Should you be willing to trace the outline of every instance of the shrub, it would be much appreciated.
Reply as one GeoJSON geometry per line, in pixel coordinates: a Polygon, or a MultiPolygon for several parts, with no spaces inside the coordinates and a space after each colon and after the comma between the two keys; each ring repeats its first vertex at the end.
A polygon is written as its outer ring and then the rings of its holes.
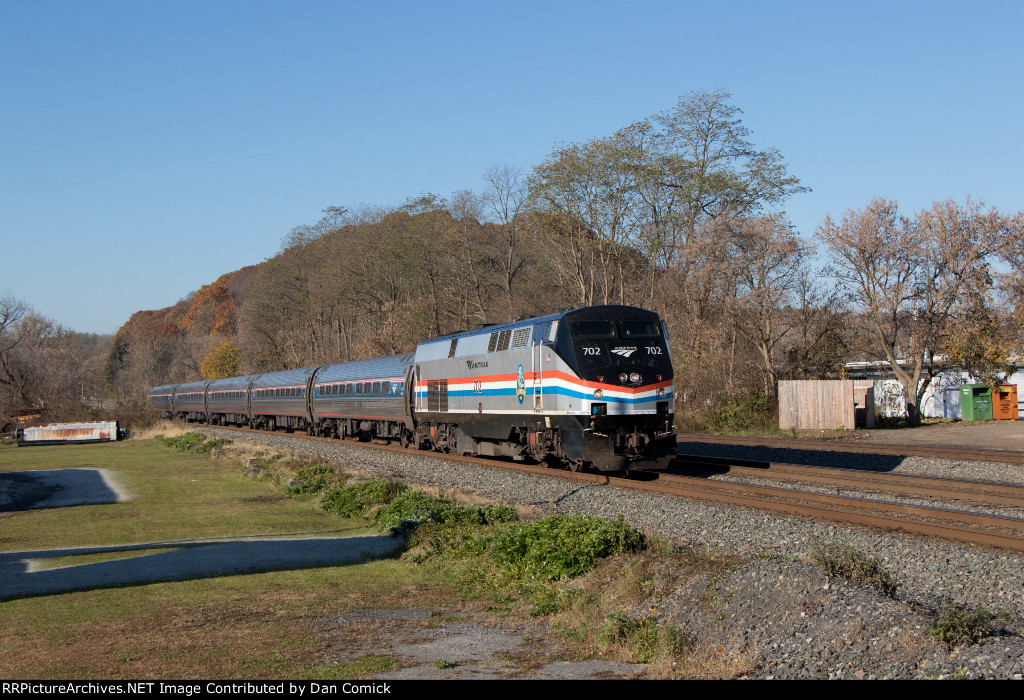
{"type": "Polygon", "coordinates": [[[329,483],[328,479],[322,475],[317,477],[298,480],[294,485],[285,486],[284,493],[290,496],[306,496],[318,493],[322,491],[328,487],[329,483]]]}
{"type": "Polygon", "coordinates": [[[570,516],[552,516],[533,523],[513,527],[498,535],[491,547],[495,560],[504,567],[527,577],[551,580],[575,577],[592,568],[598,559],[617,554],[639,551],[644,546],[644,536],[625,523],[621,515],[614,521],[592,516],[578,514],[570,516]]]}
{"type": "Polygon", "coordinates": [[[446,498],[430,496],[409,488],[399,481],[378,479],[355,485],[333,488],[326,492],[321,501],[321,507],[325,510],[346,517],[364,516],[372,509],[379,506],[372,517],[383,531],[399,525],[404,521],[413,521],[423,524],[453,524],[486,525],[516,521],[515,509],[505,504],[481,506],[464,506],[446,498]]]}
{"type": "Polygon", "coordinates": [[[156,436],[166,446],[181,451],[185,451],[197,454],[205,454],[214,448],[233,442],[229,439],[223,438],[207,439],[207,436],[199,432],[189,432],[178,436],[170,437],[156,436]]]}
{"type": "Polygon", "coordinates": [[[413,555],[412,560],[417,563],[422,563],[433,557],[447,557],[451,559],[477,559],[486,552],[489,545],[490,535],[480,528],[458,524],[429,524],[417,530],[412,539],[413,546],[419,547],[420,551],[413,555]]]}
{"type": "Polygon", "coordinates": [[[296,478],[300,480],[296,485],[285,487],[284,492],[291,496],[301,496],[315,494],[327,488],[335,474],[333,467],[325,463],[317,463],[302,466],[297,470],[296,478]]]}
{"type": "Polygon", "coordinates": [[[397,496],[408,488],[401,481],[375,479],[361,484],[340,486],[326,491],[321,500],[321,507],[325,510],[347,518],[360,516],[375,505],[388,504],[397,496]]]}
{"type": "Polygon", "coordinates": [[[812,554],[813,560],[820,566],[826,575],[843,578],[873,587],[890,597],[895,595],[898,585],[894,577],[886,571],[877,557],[867,557],[840,538],[835,538],[828,545],[822,546],[819,542],[812,554]]]}
{"type": "Polygon", "coordinates": [[[759,392],[751,392],[744,395],[734,396],[726,398],[724,403],[719,403],[722,399],[715,397],[706,408],[683,413],[677,413],[677,427],[684,432],[744,432],[748,431],[767,432],[774,432],[778,426],[777,405],[766,395],[759,392]]]}
{"type": "Polygon", "coordinates": [[[438,497],[429,496],[419,491],[409,489],[400,493],[386,505],[375,513],[374,518],[383,530],[399,525],[404,519],[423,523],[485,525],[511,522],[516,519],[515,511],[509,505],[486,506],[478,507],[466,506],[438,497]]]}
{"type": "Polygon", "coordinates": [[[972,610],[950,606],[943,606],[934,625],[927,630],[928,634],[951,646],[976,643],[981,639],[994,633],[994,621],[998,616],[984,609],[972,610]]]}
{"type": "Polygon", "coordinates": [[[657,618],[652,615],[630,620],[620,610],[605,615],[605,620],[598,634],[598,642],[606,648],[615,645],[628,647],[639,663],[649,663],[664,656],[677,655],[682,651],[682,639],[677,629],[670,626],[658,624],[657,618]]]}
{"type": "Polygon", "coordinates": [[[715,430],[731,431],[748,430],[752,429],[759,430],[772,429],[777,425],[775,413],[768,397],[758,392],[752,392],[744,396],[732,398],[718,410],[712,422],[715,430]]]}

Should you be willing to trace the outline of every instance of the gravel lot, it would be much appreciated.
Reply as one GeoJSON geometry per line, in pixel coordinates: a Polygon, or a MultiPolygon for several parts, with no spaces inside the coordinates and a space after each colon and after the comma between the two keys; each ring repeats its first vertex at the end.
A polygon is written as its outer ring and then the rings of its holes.
{"type": "MultiPolygon", "coordinates": [[[[660,618],[675,623],[696,645],[716,648],[726,661],[747,660],[751,677],[865,678],[1024,677],[1024,558],[1018,555],[767,514],[758,511],[669,498],[452,463],[416,454],[373,451],[350,445],[296,439],[283,435],[251,434],[243,440],[309,455],[379,476],[389,476],[450,491],[467,488],[493,499],[536,506],[549,513],[585,512],[614,517],[621,513],[638,528],[659,532],[682,544],[740,554],[752,561],[720,581],[694,581],[664,599],[648,602],[658,607],[660,618]],[[871,588],[825,577],[817,566],[807,563],[817,544],[830,542],[838,536],[863,553],[878,557],[900,584],[895,598],[888,598],[871,588]],[[966,648],[949,649],[924,633],[944,604],[999,612],[998,633],[966,648]]],[[[680,451],[773,460],[873,468],[896,472],[1023,483],[1020,466],[935,459],[852,456],[829,452],[773,450],[688,443],[680,451]]],[[[238,432],[209,430],[240,441],[238,432]]]]}

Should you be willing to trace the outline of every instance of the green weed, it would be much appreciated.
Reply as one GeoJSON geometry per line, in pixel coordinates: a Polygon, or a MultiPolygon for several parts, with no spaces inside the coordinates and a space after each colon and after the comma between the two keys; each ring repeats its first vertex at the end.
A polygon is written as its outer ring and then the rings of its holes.
{"type": "Polygon", "coordinates": [[[398,525],[403,521],[414,521],[420,523],[487,525],[514,521],[516,517],[514,509],[505,504],[482,506],[478,507],[464,506],[444,498],[429,496],[419,491],[408,489],[399,494],[374,514],[374,518],[383,531],[398,525]]]}
{"type": "Polygon", "coordinates": [[[951,606],[943,606],[934,625],[927,630],[927,634],[952,647],[964,644],[973,644],[984,638],[994,634],[995,620],[1000,616],[990,612],[983,608],[974,610],[951,606]]]}
{"type": "Polygon", "coordinates": [[[622,645],[629,649],[639,663],[649,663],[667,655],[677,655],[682,652],[682,640],[676,628],[659,624],[655,615],[650,615],[637,619],[629,619],[619,610],[607,614],[598,636],[599,643],[606,648],[616,645],[622,645]]]}
{"type": "Polygon", "coordinates": [[[181,451],[189,452],[195,454],[202,454],[209,453],[213,448],[232,443],[231,439],[221,438],[208,439],[207,436],[199,432],[189,432],[178,436],[170,437],[165,437],[161,435],[155,436],[166,446],[181,451]]]}
{"type": "Polygon", "coordinates": [[[300,466],[296,474],[297,483],[291,486],[286,486],[283,491],[289,496],[304,496],[318,493],[328,488],[336,475],[333,467],[325,463],[315,463],[315,464],[300,466]]]}
{"type": "Polygon", "coordinates": [[[550,516],[534,523],[514,526],[498,534],[490,548],[496,562],[526,578],[553,580],[576,577],[593,567],[597,560],[609,556],[642,550],[645,543],[644,536],[629,526],[620,515],[616,521],[610,521],[599,517],[577,514],[569,516],[550,516]]]}
{"type": "Polygon", "coordinates": [[[399,663],[394,657],[383,655],[365,655],[351,662],[342,664],[334,664],[314,667],[311,677],[316,680],[348,679],[370,677],[374,674],[389,671],[398,667],[399,663]]]}
{"type": "Polygon", "coordinates": [[[321,500],[321,508],[327,511],[343,517],[349,518],[362,516],[372,507],[383,504],[388,504],[409,487],[399,481],[374,479],[370,481],[354,485],[345,485],[336,487],[325,492],[321,500]]]}
{"type": "MultiPolygon", "coordinates": [[[[505,504],[478,506],[465,506],[446,498],[427,495],[420,491],[414,490],[397,481],[376,479],[356,485],[335,487],[326,492],[321,501],[321,506],[324,510],[346,517],[368,516],[371,510],[373,519],[384,532],[404,521],[412,521],[422,524],[447,524],[485,525],[515,521],[515,509],[505,504]]],[[[450,546],[437,541],[436,546],[443,548],[450,546]]]]}
{"type": "Polygon", "coordinates": [[[837,537],[828,544],[823,546],[817,542],[812,558],[828,576],[844,578],[848,580],[870,586],[891,597],[895,595],[898,585],[894,577],[886,571],[877,557],[868,557],[851,546],[842,539],[837,537]]]}

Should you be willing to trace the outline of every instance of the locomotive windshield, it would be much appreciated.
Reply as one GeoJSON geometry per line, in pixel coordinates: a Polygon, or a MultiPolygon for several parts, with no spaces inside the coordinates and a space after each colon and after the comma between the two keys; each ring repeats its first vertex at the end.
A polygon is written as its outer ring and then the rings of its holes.
{"type": "Polygon", "coordinates": [[[614,322],[610,321],[583,321],[574,324],[574,330],[577,337],[592,339],[607,339],[616,337],[616,331],[614,322]]]}
{"type": "Polygon", "coordinates": [[[656,338],[661,336],[660,324],[650,321],[624,321],[618,321],[618,324],[623,338],[656,338]]]}
{"type": "Polygon", "coordinates": [[[653,312],[626,306],[603,306],[585,308],[566,314],[571,337],[565,339],[563,356],[583,378],[592,381],[635,387],[672,380],[671,360],[659,317],[653,312]]]}
{"type": "Polygon", "coordinates": [[[626,339],[635,338],[657,338],[661,336],[660,326],[657,322],[649,321],[624,320],[619,322],[609,321],[590,321],[578,322],[573,325],[575,337],[592,340],[622,338],[626,339]]]}

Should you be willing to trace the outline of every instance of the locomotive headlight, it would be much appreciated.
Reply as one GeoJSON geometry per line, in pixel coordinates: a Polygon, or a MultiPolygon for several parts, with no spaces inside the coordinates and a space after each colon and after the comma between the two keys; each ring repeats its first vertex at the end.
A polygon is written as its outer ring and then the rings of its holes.
{"type": "Polygon", "coordinates": [[[664,387],[658,389],[657,394],[659,398],[661,398],[665,397],[666,393],[666,391],[664,387]]]}
{"type": "Polygon", "coordinates": [[[628,381],[628,377],[626,373],[623,373],[619,375],[619,379],[620,383],[625,383],[628,381]]]}
{"type": "Polygon", "coordinates": [[[603,396],[603,391],[604,390],[598,389],[593,392],[594,399],[601,399],[603,396]]]}
{"type": "Polygon", "coordinates": [[[639,373],[634,372],[629,375],[629,380],[634,383],[638,383],[639,382],[641,378],[639,374],[639,373]]]}

